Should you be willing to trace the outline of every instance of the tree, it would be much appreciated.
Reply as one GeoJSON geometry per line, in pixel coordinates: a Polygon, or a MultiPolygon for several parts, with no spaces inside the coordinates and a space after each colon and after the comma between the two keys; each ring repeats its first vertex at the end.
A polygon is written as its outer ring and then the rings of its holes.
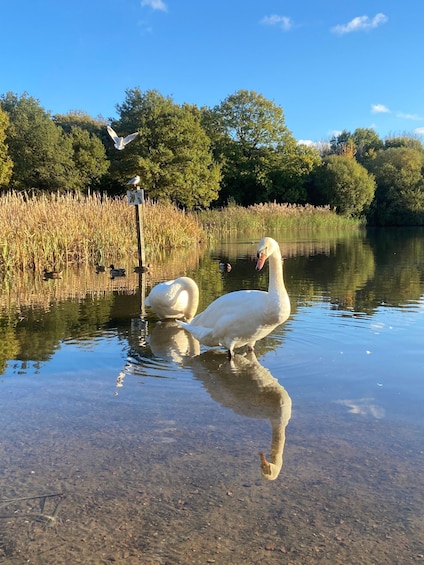
{"type": "Polygon", "coordinates": [[[210,111],[203,110],[203,124],[213,142],[215,158],[223,165],[223,179],[221,187],[220,202],[224,204],[231,199],[242,205],[247,205],[266,201],[272,198],[277,198],[285,201],[298,198],[299,183],[293,172],[302,160],[302,150],[298,149],[294,138],[286,125],[282,108],[253,91],[239,90],[210,111]]]}
{"type": "Polygon", "coordinates": [[[6,131],[9,125],[9,120],[7,114],[0,108],[0,187],[7,187],[9,183],[12,174],[13,164],[8,152],[8,147],[6,143],[6,131]]]}
{"type": "Polygon", "coordinates": [[[94,189],[98,188],[102,179],[109,169],[109,162],[106,157],[106,153],[104,145],[97,136],[89,133],[89,131],[77,126],[72,126],[68,135],[71,141],[73,150],[73,160],[78,178],[78,188],[81,190],[94,189]]]}
{"type": "Polygon", "coordinates": [[[75,167],[78,188],[83,191],[90,189],[95,189],[100,187],[100,182],[105,180],[105,176],[109,168],[110,163],[107,157],[105,148],[106,142],[110,143],[110,137],[107,133],[106,128],[106,121],[101,118],[95,119],[83,111],[73,111],[66,114],[57,114],[53,116],[54,123],[59,126],[71,141],[73,153],[72,157],[75,167]]]}
{"type": "Polygon", "coordinates": [[[330,145],[329,154],[334,154],[342,156],[350,157],[354,157],[356,153],[356,149],[352,134],[346,130],[343,130],[340,134],[333,136],[330,141],[330,145]]]}
{"type": "Polygon", "coordinates": [[[310,175],[322,162],[319,152],[316,148],[308,146],[304,144],[295,144],[289,143],[276,152],[276,162],[274,167],[270,172],[271,183],[267,193],[267,200],[272,201],[295,203],[305,203],[307,200],[307,185],[310,175]]]}
{"type": "Polygon", "coordinates": [[[1,98],[0,105],[7,114],[10,122],[6,138],[9,148],[9,152],[14,165],[10,184],[11,188],[18,190],[27,190],[33,188],[54,191],[60,191],[77,188],[78,180],[72,158],[73,152],[71,140],[65,136],[61,128],[55,125],[50,116],[40,105],[38,101],[26,94],[20,97],[10,92],[1,98]]]}
{"type": "Polygon", "coordinates": [[[383,142],[373,128],[356,128],[352,136],[356,151],[355,157],[358,162],[365,166],[368,161],[375,158],[377,151],[383,147],[383,142]]]}
{"type": "Polygon", "coordinates": [[[424,225],[424,151],[400,145],[379,151],[375,159],[370,164],[370,170],[376,176],[377,188],[372,209],[372,220],[379,225],[424,225]]]}
{"type": "Polygon", "coordinates": [[[172,201],[186,207],[207,206],[218,197],[220,174],[220,168],[213,160],[210,140],[201,124],[199,113],[188,105],[177,106],[170,97],[165,98],[156,91],[148,91],[144,94],[138,88],[127,90],[125,102],[117,107],[120,117],[118,121],[112,123],[112,127],[123,135],[137,131],[139,136],[112,160],[112,175],[124,184],[127,179],[137,174],[141,179],[141,184],[151,198],[172,201]]]}
{"type": "Polygon", "coordinates": [[[403,147],[411,148],[416,150],[424,152],[424,146],[418,138],[412,137],[408,135],[400,136],[389,137],[385,140],[384,145],[384,149],[403,147]]]}
{"type": "Polygon", "coordinates": [[[326,154],[335,154],[348,157],[354,157],[360,164],[364,164],[369,160],[374,158],[377,151],[383,147],[383,143],[373,128],[358,128],[352,133],[344,129],[340,134],[336,135],[331,138],[329,148],[326,154]]]}
{"type": "Polygon", "coordinates": [[[324,158],[321,166],[316,169],[312,176],[311,193],[311,199],[313,204],[328,204],[332,207],[336,208],[338,213],[347,216],[359,216],[366,212],[373,199],[376,185],[373,175],[369,174],[368,171],[353,158],[333,154],[324,158]]]}
{"type": "Polygon", "coordinates": [[[72,127],[79,127],[84,130],[87,130],[89,133],[98,137],[103,141],[109,138],[106,130],[107,120],[100,116],[96,118],[94,118],[82,110],[74,110],[64,114],[57,114],[53,116],[53,121],[63,129],[65,133],[70,133],[72,127]]]}

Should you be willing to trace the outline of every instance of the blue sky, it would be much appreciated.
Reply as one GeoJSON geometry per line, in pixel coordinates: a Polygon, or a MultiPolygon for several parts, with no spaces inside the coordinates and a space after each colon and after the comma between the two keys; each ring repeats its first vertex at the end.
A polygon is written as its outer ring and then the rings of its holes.
{"type": "Polygon", "coordinates": [[[343,128],[353,132],[357,127],[373,127],[382,138],[406,133],[424,136],[424,2],[417,0],[368,0],[364,1],[326,0],[197,0],[72,0],[11,0],[1,3],[3,53],[0,74],[0,95],[10,91],[20,95],[25,92],[39,100],[42,107],[54,114],[81,109],[94,117],[117,118],[116,106],[124,101],[126,88],[139,87],[142,91],[156,90],[180,104],[184,102],[212,107],[240,89],[254,90],[283,108],[287,126],[298,140],[324,141],[343,128]]]}

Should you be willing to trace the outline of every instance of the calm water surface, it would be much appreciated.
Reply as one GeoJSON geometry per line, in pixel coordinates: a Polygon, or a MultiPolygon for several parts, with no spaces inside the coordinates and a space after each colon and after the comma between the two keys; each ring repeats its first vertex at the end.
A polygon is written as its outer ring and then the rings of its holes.
{"type": "Polygon", "coordinates": [[[72,563],[215,564],[383,564],[424,563],[424,232],[419,230],[390,230],[333,238],[290,238],[269,233],[280,242],[292,312],[288,321],[259,343],[253,356],[241,349],[232,364],[223,350],[202,347],[174,323],[159,323],[142,303],[154,283],[185,274],[199,282],[202,309],[220,294],[244,288],[267,288],[267,269],[255,272],[256,243],[262,236],[224,242],[189,257],[179,255],[140,280],[134,273],[122,280],[90,272],[66,273],[63,280],[29,281],[5,280],[1,293],[0,390],[0,563],[68,564],[72,563]],[[262,475],[260,453],[274,463],[272,481],[262,475]],[[219,259],[232,263],[231,273],[219,272],[219,259]]]}

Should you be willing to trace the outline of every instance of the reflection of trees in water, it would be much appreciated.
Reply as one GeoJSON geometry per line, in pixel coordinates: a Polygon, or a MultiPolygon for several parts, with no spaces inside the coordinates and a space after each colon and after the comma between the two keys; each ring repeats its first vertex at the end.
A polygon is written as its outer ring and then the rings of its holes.
{"type": "MultiPolygon", "coordinates": [[[[285,262],[285,278],[294,314],[300,305],[307,305],[318,298],[330,301],[335,309],[372,314],[381,304],[398,307],[406,305],[424,295],[424,228],[379,229],[340,238],[295,243],[279,238],[282,254],[288,258],[285,262]]],[[[139,275],[131,273],[132,267],[126,265],[129,275],[124,279],[110,280],[107,273],[96,274],[94,266],[64,272],[63,279],[44,281],[25,272],[1,279],[0,294],[2,345],[0,349],[0,373],[9,359],[43,361],[50,359],[58,345],[64,339],[86,339],[110,328],[126,339],[129,333],[129,320],[140,310],[139,297],[139,275]]],[[[219,247],[206,253],[204,248],[158,258],[165,263],[154,263],[153,274],[144,278],[147,292],[158,281],[184,274],[194,277],[200,288],[200,312],[218,295],[243,288],[267,288],[268,270],[258,273],[254,270],[256,243],[246,239],[242,245],[219,247]],[[233,267],[230,273],[220,273],[218,257],[225,252],[233,267]]],[[[257,345],[257,351],[262,352],[262,347],[268,347],[271,336],[265,343],[257,345]]]]}
{"type": "Polygon", "coordinates": [[[15,359],[19,361],[46,361],[50,359],[61,341],[71,338],[76,339],[81,338],[81,348],[86,338],[97,335],[99,331],[110,319],[114,298],[113,294],[100,297],[87,296],[85,300],[67,300],[54,304],[48,311],[35,307],[27,306],[20,309],[19,314],[15,311],[13,317],[2,317],[0,331],[3,337],[0,349],[0,369],[4,370],[6,363],[9,359],[15,359]]]}
{"type": "Polygon", "coordinates": [[[283,464],[283,455],[286,433],[286,427],[290,419],[292,403],[289,395],[285,389],[269,371],[260,364],[253,352],[243,355],[236,354],[233,360],[229,361],[226,354],[214,350],[210,350],[198,356],[187,360],[187,364],[193,372],[196,379],[202,382],[205,388],[215,401],[241,415],[251,418],[266,419],[270,421],[272,432],[269,462],[263,452],[260,455],[262,477],[271,480],[277,479],[283,464]]]}
{"type": "Polygon", "coordinates": [[[424,228],[395,228],[391,229],[380,229],[371,231],[369,237],[376,259],[376,273],[374,279],[364,290],[364,295],[373,296],[379,305],[383,302],[388,306],[403,306],[414,300],[418,301],[424,294],[424,228]]]}
{"type": "Polygon", "coordinates": [[[392,230],[386,229],[379,229],[357,238],[352,238],[341,241],[326,255],[318,254],[307,257],[299,256],[286,262],[285,268],[288,288],[294,312],[297,305],[308,303],[308,295],[310,300],[319,296],[332,303],[334,309],[347,310],[371,314],[383,303],[390,306],[403,306],[414,300],[418,300],[424,293],[424,229],[413,229],[401,228],[392,230]],[[300,296],[301,300],[296,303],[295,296],[300,296]]]}

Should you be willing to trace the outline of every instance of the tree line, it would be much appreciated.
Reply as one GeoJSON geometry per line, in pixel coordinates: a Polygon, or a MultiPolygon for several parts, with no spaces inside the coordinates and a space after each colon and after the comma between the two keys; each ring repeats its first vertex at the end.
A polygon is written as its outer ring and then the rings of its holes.
{"type": "Polygon", "coordinates": [[[406,135],[381,139],[373,129],[359,128],[352,133],[345,131],[318,146],[300,145],[286,125],[283,109],[254,91],[238,90],[213,108],[174,103],[173,99],[154,90],[143,92],[138,88],[126,89],[124,102],[116,105],[118,119],[94,118],[81,111],[52,115],[41,106],[39,101],[25,93],[21,96],[8,92],[0,97],[0,190],[82,192],[101,191],[113,196],[126,192],[128,180],[138,174],[148,197],[156,201],[166,201],[188,209],[222,206],[232,203],[244,206],[269,202],[322,205],[329,205],[342,215],[365,218],[370,225],[424,225],[424,147],[419,139],[406,135]],[[106,129],[108,124],[122,137],[136,131],[139,135],[120,152],[115,149],[106,129]]]}

